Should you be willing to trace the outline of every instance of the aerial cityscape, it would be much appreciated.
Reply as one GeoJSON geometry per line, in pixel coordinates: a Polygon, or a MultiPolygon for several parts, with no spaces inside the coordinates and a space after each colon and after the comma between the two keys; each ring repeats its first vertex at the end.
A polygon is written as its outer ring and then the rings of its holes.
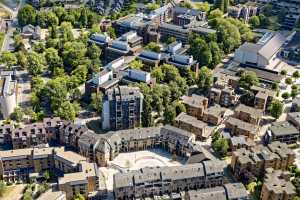
{"type": "Polygon", "coordinates": [[[300,0],[0,0],[0,200],[300,200],[300,0]]]}

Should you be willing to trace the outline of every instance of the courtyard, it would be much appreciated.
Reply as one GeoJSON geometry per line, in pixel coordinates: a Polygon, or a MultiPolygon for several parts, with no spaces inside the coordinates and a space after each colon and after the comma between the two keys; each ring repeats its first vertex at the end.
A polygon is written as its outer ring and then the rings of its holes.
{"type": "Polygon", "coordinates": [[[107,167],[100,167],[100,172],[104,180],[106,186],[109,191],[113,191],[113,176],[115,173],[131,171],[132,170],[136,170],[147,167],[155,167],[174,166],[178,166],[182,165],[187,161],[184,159],[182,159],[160,149],[153,149],[151,150],[138,151],[134,152],[120,153],[114,160],[109,162],[107,167]]]}

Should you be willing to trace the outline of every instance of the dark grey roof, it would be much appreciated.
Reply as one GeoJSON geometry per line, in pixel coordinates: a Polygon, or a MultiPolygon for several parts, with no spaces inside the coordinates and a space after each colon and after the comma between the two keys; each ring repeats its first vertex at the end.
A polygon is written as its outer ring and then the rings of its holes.
{"type": "Polygon", "coordinates": [[[293,36],[292,40],[284,47],[287,49],[295,49],[300,47],[300,30],[297,30],[293,36]]]}
{"type": "Polygon", "coordinates": [[[248,198],[248,194],[246,189],[242,183],[227,183],[229,184],[225,184],[224,187],[226,191],[228,199],[237,199],[248,198]]]}
{"type": "Polygon", "coordinates": [[[278,136],[288,135],[295,134],[299,134],[299,132],[297,128],[295,127],[290,123],[286,121],[282,122],[276,122],[272,123],[272,125],[269,129],[273,135],[278,136]]]}
{"type": "Polygon", "coordinates": [[[281,33],[276,33],[274,37],[272,37],[269,41],[264,44],[258,52],[260,55],[269,60],[282,46],[284,43],[286,39],[281,33]]]}
{"type": "Polygon", "coordinates": [[[187,193],[188,197],[189,195],[189,200],[227,200],[225,191],[223,187],[219,186],[218,187],[202,189],[198,190],[189,190],[187,193]]]}
{"type": "Polygon", "coordinates": [[[204,12],[199,10],[194,9],[190,9],[183,7],[177,6],[173,9],[173,13],[174,12],[177,14],[188,14],[193,16],[197,16],[201,14],[202,13],[204,12]]]}

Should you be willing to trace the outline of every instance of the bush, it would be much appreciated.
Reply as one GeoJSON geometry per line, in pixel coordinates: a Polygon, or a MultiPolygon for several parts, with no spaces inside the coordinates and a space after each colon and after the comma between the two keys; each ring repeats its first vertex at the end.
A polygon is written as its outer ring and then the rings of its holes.
{"type": "Polygon", "coordinates": [[[292,83],[292,79],[289,77],[285,79],[285,83],[289,85],[293,84],[292,83]]]}
{"type": "Polygon", "coordinates": [[[290,96],[291,95],[287,92],[286,92],[282,94],[282,98],[284,99],[288,99],[290,96]]]}
{"type": "Polygon", "coordinates": [[[285,76],[286,74],[287,76],[287,71],[286,70],[282,70],[280,73],[280,74],[285,76]]]}

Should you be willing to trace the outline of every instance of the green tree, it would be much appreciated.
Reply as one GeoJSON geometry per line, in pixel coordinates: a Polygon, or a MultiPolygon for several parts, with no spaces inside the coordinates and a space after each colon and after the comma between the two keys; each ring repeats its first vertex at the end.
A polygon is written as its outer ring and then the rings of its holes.
{"type": "Polygon", "coordinates": [[[182,102],[178,101],[176,101],[174,105],[176,111],[176,115],[178,115],[182,112],[186,112],[186,108],[184,104],[182,102]]]}
{"type": "Polygon", "coordinates": [[[152,104],[151,106],[152,99],[150,95],[150,94],[145,95],[144,93],[143,105],[142,122],[142,126],[145,127],[150,127],[153,125],[152,108],[152,104]]]}
{"type": "Polygon", "coordinates": [[[42,73],[45,68],[46,61],[45,60],[44,56],[41,54],[36,53],[36,52],[33,51],[28,54],[28,69],[29,73],[35,76],[38,75],[42,74],[42,73]]]}
{"type": "Polygon", "coordinates": [[[21,35],[20,34],[16,34],[16,36],[15,34],[13,38],[14,40],[14,46],[16,51],[22,50],[26,49],[24,47],[23,39],[21,35]]]}
{"type": "Polygon", "coordinates": [[[10,69],[17,64],[17,59],[14,53],[7,51],[5,51],[1,53],[1,58],[0,56],[1,60],[0,58],[2,64],[6,65],[6,68],[10,69]]]}
{"type": "Polygon", "coordinates": [[[30,5],[26,4],[26,5],[19,9],[17,19],[18,17],[18,22],[20,26],[24,26],[28,24],[30,24],[35,25],[36,19],[36,10],[30,5]]]}
{"type": "Polygon", "coordinates": [[[199,72],[198,78],[197,81],[198,88],[202,90],[207,90],[211,87],[213,83],[213,79],[212,72],[209,68],[206,67],[202,67],[199,72]]]}
{"type": "Polygon", "coordinates": [[[211,11],[208,18],[211,19],[221,18],[223,15],[223,11],[218,8],[216,9],[211,11]]]}
{"type": "Polygon", "coordinates": [[[228,8],[230,5],[229,6],[230,2],[229,0],[224,0],[224,8],[223,12],[226,13],[228,12],[228,8]]]}
{"type": "Polygon", "coordinates": [[[44,179],[48,182],[50,179],[51,178],[50,175],[49,171],[45,171],[43,174],[44,179]]]}
{"type": "Polygon", "coordinates": [[[63,63],[62,58],[58,55],[58,51],[56,49],[52,48],[48,48],[47,50],[46,48],[45,54],[45,58],[48,65],[48,68],[53,74],[54,68],[59,67],[63,67],[63,63]]]}
{"type": "Polygon", "coordinates": [[[279,91],[279,85],[276,81],[276,83],[273,83],[272,86],[272,90],[277,91],[279,91]]]}
{"type": "Polygon", "coordinates": [[[153,42],[151,42],[149,43],[145,46],[146,51],[147,50],[157,52],[157,53],[160,52],[160,47],[157,43],[153,42]]]}
{"type": "Polygon", "coordinates": [[[226,156],[229,148],[229,145],[227,140],[219,135],[215,137],[212,143],[212,147],[219,155],[223,157],[226,156]]]}
{"type": "Polygon", "coordinates": [[[207,2],[198,2],[200,3],[195,3],[195,5],[196,9],[206,12],[208,12],[210,9],[210,4],[207,2]]]}
{"type": "Polygon", "coordinates": [[[58,109],[54,111],[57,116],[67,120],[74,121],[80,109],[80,107],[78,103],[72,103],[68,101],[64,101],[66,102],[62,102],[58,109]]]}
{"type": "Polygon", "coordinates": [[[97,33],[101,33],[101,32],[99,24],[93,24],[91,30],[91,34],[97,33]]]}
{"type": "Polygon", "coordinates": [[[168,44],[172,44],[170,43],[176,42],[176,38],[174,37],[169,37],[166,42],[168,44]]]}
{"type": "Polygon", "coordinates": [[[174,120],[176,116],[176,111],[174,106],[170,105],[168,106],[167,106],[164,112],[164,122],[167,124],[171,124],[174,120]]]}
{"type": "Polygon", "coordinates": [[[220,11],[224,12],[225,0],[216,0],[215,3],[215,8],[219,9],[220,11]]]}
{"type": "Polygon", "coordinates": [[[296,89],[292,89],[291,92],[291,97],[294,98],[299,94],[299,89],[298,88],[296,89]]]}
{"type": "Polygon", "coordinates": [[[164,74],[164,80],[162,81],[169,83],[167,82],[173,81],[177,81],[180,76],[178,69],[174,66],[169,64],[164,64],[160,66],[163,74],[164,74]]]}
{"type": "Polygon", "coordinates": [[[90,59],[100,59],[101,53],[101,49],[95,44],[93,44],[89,46],[87,50],[87,55],[88,55],[90,59]]]}
{"type": "Polygon", "coordinates": [[[163,81],[165,79],[165,75],[162,70],[161,67],[156,67],[152,70],[151,75],[151,76],[155,78],[158,83],[163,81]]]}
{"type": "Polygon", "coordinates": [[[281,70],[280,74],[286,76],[287,75],[287,71],[285,70],[281,70]]]}
{"type": "Polygon", "coordinates": [[[219,19],[214,20],[214,26],[217,30],[217,38],[218,42],[222,47],[222,48],[225,53],[229,53],[235,49],[236,48],[240,46],[242,39],[241,34],[246,34],[243,29],[246,27],[241,25],[242,24],[237,22],[239,22],[238,20],[234,20],[230,18],[226,19],[222,18],[217,18],[219,19]],[[240,26],[242,27],[238,27],[238,25],[240,26]]]}
{"type": "Polygon", "coordinates": [[[132,61],[129,65],[132,69],[142,70],[141,69],[143,68],[143,64],[141,60],[136,60],[136,59],[132,61]]]}
{"type": "Polygon", "coordinates": [[[33,45],[33,50],[38,53],[43,53],[45,51],[45,47],[44,43],[40,42],[38,42],[33,45]]]}
{"type": "Polygon", "coordinates": [[[84,43],[80,42],[66,42],[64,45],[64,50],[62,53],[62,57],[67,71],[71,71],[77,66],[78,66],[86,54],[87,50],[86,46],[84,43]]]}
{"type": "Polygon", "coordinates": [[[74,200],[85,200],[85,198],[82,194],[78,193],[76,193],[74,200]]]}
{"type": "Polygon", "coordinates": [[[42,11],[38,12],[36,19],[38,25],[42,27],[43,28],[47,28],[53,26],[57,26],[59,24],[59,20],[55,14],[54,12],[50,11],[42,11]]]}
{"type": "Polygon", "coordinates": [[[285,83],[289,85],[291,85],[293,81],[292,80],[290,77],[288,77],[285,79],[285,83]]]}
{"type": "Polygon", "coordinates": [[[99,92],[92,93],[91,96],[91,103],[90,105],[93,109],[97,111],[97,113],[101,114],[102,110],[102,105],[103,107],[102,103],[103,93],[99,91],[99,92]]]}
{"type": "Polygon", "coordinates": [[[198,36],[196,37],[194,37],[189,40],[190,47],[189,49],[189,53],[199,62],[200,66],[210,66],[212,61],[212,53],[206,41],[202,38],[198,36]]]}
{"type": "Polygon", "coordinates": [[[60,26],[57,30],[54,30],[55,34],[57,31],[58,33],[59,38],[61,38],[63,42],[70,42],[74,40],[74,36],[72,30],[73,27],[71,23],[67,22],[62,22],[60,26]]]}
{"type": "Polygon", "coordinates": [[[110,37],[110,38],[115,39],[116,37],[116,33],[115,29],[111,26],[109,28],[108,26],[107,32],[110,37]]]}
{"type": "Polygon", "coordinates": [[[159,4],[153,3],[148,3],[146,6],[147,9],[151,11],[158,9],[160,6],[159,4]]]}
{"type": "Polygon", "coordinates": [[[28,62],[26,54],[22,51],[19,51],[16,53],[17,63],[19,65],[24,69],[28,67],[28,62]]]}
{"type": "Polygon", "coordinates": [[[250,193],[254,200],[255,199],[260,199],[261,190],[262,186],[262,182],[258,181],[254,182],[250,182],[246,187],[246,188],[250,193]]]}
{"type": "Polygon", "coordinates": [[[32,195],[31,197],[31,193],[27,192],[25,192],[25,194],[23,196],[23,200],[33,200],[32,195]]]}
{"type": "Polygon", "coordinates": [[[192,4],[188,1],[184,1],[180,3],[180,7],[184,7],[190,9],[194,8],[193,7],[192,4]]]}
{"type": "Polygon", "coordinates": [[[273,100],[269,108],[270,114],[271,112],[271,116],[277,119],[280,117],[283,111],[283,105],[279,100],[275,99],[276,100],[273,100]]]}
{"type": "Polygon", "coordinates": [[[217,43],[218,42],[210,42],[209,45],[212,55],[212,59],[210,63],[211,68],[213,68],[218,64],[221,62],[223,55],[223,51],[222,51],[217,43]]]}
{"type": "Polygon", "coordinates": [[[79,22],[80,22],[82,27],[86,27],[88,23],[87,9],[84,7],[81,9],[81,14],[79,18],[79,22]]]}
{"type": "Polygon", "coordinates": [[[241,73],[241,77],[239,81],[239,84],[241,87],[249,90],[253,85],[258,85],[259,81],[255,72],[251,71],[244,71],[241,73]]]}
{"type": "Polygon", "coordinates": [[[249,20],[249,24],[254,28],[258,28],[260,25],[260,20],[258,16],[252,16],[249,20]]]}
{"type": "Polygon", "coordinates": [[[290,96],[291,95],[287,92],[284,92],[282,95],[283,100],[284,99],[288,99],[290,96]]]}
{"type": "Polygon", "coordinates": [[[22,109],[18,107],[15,108],[13,113],[11,113],[10,117],[13,121],[14,120],[18,122],[21,122],[22,121],[24,117],[24,113],[22,109]]]}
{"type": "Polygon", "coordinates": [[[4,182],[2,181],[0,181],[0,197],[4,197],[3,196],[6,190],[6,186],[4,182]]]}
{"type": "Polygon", "coordinates": [[[296,71],[292,74],[292,76],[293,78],[298,79],[300,76],[300,74],[298,70],[296,71]]]}

